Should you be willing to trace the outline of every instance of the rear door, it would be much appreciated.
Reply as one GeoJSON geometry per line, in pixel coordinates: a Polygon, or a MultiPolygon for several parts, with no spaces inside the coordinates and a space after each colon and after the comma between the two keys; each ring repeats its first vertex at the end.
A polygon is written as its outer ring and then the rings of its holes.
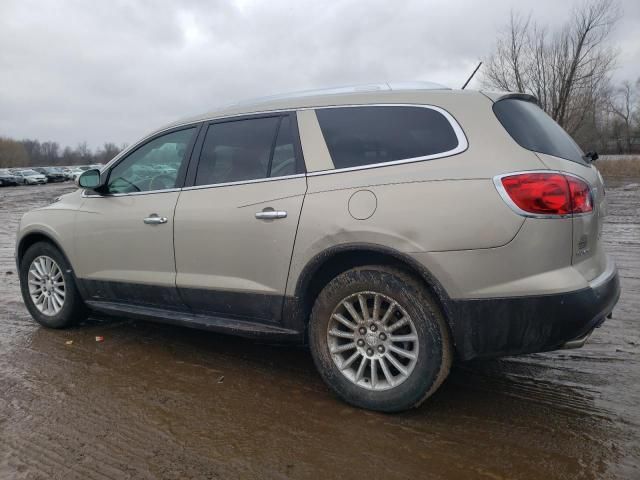
{"type": "Polygon", "coordinates": [[[195,165],[190,166],[189,179],[191,186],[183,189],[176,208],[175,225],[176,284],[182,297],[194,312],[264,323],[279,323],[296,231],[306,189],[306,181],[299,145],[295,114],[273,114],[229,119],[211,122],[203,133],[194,152],[195,165]]]}

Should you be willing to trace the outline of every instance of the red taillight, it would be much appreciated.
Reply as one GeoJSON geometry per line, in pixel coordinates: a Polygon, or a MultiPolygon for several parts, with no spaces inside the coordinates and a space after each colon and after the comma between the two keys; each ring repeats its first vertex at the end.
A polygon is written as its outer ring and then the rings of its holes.
{"type": "Polygon", "coordinates": [[[569,186],[570,193],[572,204],[572,213],[587,213],[593,211],[592,196],[589,185],[585,182],[575,177],[568,176],[567,179],[569,186]]]}
{"type": "Polygon", "coordinates": [[[592,199],[589,185],[581,179],[571,176],[558,173],[543,172],[537,173],[531,172],[505,176],[500,179],[501,184],[512,202],[520,209],[527,213],[543,215],[563,215],[592,212],[592,199]]]}

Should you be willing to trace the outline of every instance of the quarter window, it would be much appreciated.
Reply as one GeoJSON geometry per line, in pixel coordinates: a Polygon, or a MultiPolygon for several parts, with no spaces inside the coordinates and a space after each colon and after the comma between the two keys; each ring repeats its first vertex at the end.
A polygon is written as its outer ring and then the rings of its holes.
{"type": "Polygon", "coordinates": [[[453,151],[459,144],[457,136],[449,120],[440,112],[431,108],[404,106],[364,106],[360,107],[326,108],[316,110],[316,115],[334,164],[336,168],[345,168],[424,157],[453,151]]]}
{"type": "Polygon", "coordinates": [[[129,193],[160,190],[175,188],[179,172],[184,164],[187,150],[196,128],[189,128],[164,135],[151,140],[134,151],[117,164],[110,172],[108,186],[108,193],[129,193]]]}
{"type": "Polygon", "coordinates": [[[253,180],[292,174],[296,172],[294,148],[289,116],[275,116],[231,121],[211,124],[208,128],[203,144],[196,176],[195,185],[206,185],[253,180]]]}

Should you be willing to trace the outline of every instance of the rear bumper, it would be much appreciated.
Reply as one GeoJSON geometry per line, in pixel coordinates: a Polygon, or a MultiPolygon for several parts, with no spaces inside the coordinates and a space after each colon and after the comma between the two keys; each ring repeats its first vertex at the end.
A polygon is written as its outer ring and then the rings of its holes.
{"type": "Polygon", "coordinates": [[[485,357],[491,357],[548,351],[563,348],[575,348],[581,346],[593,329],[599,326],[612,311],[620,295],[620,285],[616,267],[612,261],[606,271],[589,283],[589,287],[576,291],[549,295],[518,297],[460,300],[453,300],[450,308],[453,319],[453,334],[458,354],[462,360],[485,357]]]}

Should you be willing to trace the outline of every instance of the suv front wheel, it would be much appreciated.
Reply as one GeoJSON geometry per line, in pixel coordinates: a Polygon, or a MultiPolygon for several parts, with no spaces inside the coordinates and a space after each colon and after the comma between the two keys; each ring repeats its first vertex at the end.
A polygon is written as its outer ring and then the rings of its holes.
{"type": "Polygon", "coordinates": [[[51,328],[65,328],[87,317],[88,311],[77,290],[71,268],[67,260],[56,247],[47,242],[37,242],[28,248],[20,262],[20,279],[22,295],[26,306],[34,319],[43,326],[51,328]]]}
{"type": "Polygon", "coordinates": [[[309,328],[309,337],[312,356],[323,379],[336,394],[354,406],[386,412],[395,412],[418,406],[436,390],[448,375],[452,359],[452,349],[446,323],[436,303],[420,282],[401,270],[383,266],[367,266],[352,269],[341,274],[328,283],[319,295],[312,310],[309,328]]]}

